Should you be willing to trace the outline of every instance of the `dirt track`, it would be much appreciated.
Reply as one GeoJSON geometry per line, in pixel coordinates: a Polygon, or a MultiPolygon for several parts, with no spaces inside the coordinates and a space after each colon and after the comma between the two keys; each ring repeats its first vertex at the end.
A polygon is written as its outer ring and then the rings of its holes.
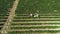
{"type": "Polygon", "coordinates": [[[15,15],[15,11],[17,7],[19,2],[19,0],[15,0],[11,9],[10,9],[10,12],[8,18],[2,29],[2,32],[3,32],[2,34],[6,32],[4,30],[6,30],[6,31],[9,30],[8,26],[7,25],[10,25],[10,22],[12,22],[13,19],[15,15]],[[4,32],[3,31],[4,31],[4,32]]]}

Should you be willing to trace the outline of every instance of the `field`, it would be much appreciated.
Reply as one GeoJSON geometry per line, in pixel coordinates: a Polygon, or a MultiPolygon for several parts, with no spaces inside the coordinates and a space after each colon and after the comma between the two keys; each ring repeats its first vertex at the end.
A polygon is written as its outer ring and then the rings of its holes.
{"type": "MultiPolygon", "coordinates": [[[[13,18],[12,22],[9,22],[10,24],[9,28],[11,29],[9,29],[7,34],[60,34],[60,0],[19,0],[19,2],[17,8],[15,12],[15,16],[13,18]],[[34,16],[30,17],[29,15],[30,13],[33,14],[37,13],[38,14],[40,15],[37,17],[32,17],[34,16]]],[[[9,10],[13,7],[14,3],[15,0],[0,0],[0,10],[1,8],[0,13],[0,22],[2,26],[0,27],[2,28],[6,21],[7,21],[9,15],[10,16],[9,14],[11,12],[9,10]],[[3,4],[3,2],[4,2],[4,3],[3,4]]],[[[12,12],[14,13],[13,10],[12,12]]],[[[1,30],[3,29],[0,29],[1,30]]]]}

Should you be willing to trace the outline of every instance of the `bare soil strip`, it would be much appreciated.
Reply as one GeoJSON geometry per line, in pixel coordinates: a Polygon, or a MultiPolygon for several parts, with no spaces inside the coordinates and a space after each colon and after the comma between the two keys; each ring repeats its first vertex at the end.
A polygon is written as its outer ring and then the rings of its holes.
{"type": "MultiPolygon", "coordinates": [[[[10,25],[10,21],[11,23],[15,15],[15,11],[17,8],[19,1],[20,0],[15,0],[11,9],[10,8],[10,12],[7,20],[2,29],[2,31],[6,30],[7,32],[9,30],[8,25],[10,25]]],[[[4,31],[2,34],[5,33],[4,31]]]]}

